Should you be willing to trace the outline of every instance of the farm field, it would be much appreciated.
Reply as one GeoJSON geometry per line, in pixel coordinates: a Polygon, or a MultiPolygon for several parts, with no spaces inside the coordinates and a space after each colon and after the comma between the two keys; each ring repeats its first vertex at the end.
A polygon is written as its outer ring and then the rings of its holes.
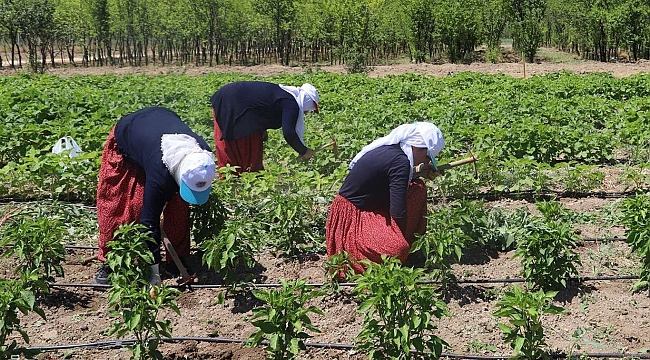
{"type": "MultiPolygon", "coordinates": [[[[494,315],[503,296],[515,285],[531,289],[558,287],[551,304],[566,309],[563,313],[542,315],[544,349],[553,355],[608,354],[612,357],[647,358],[650,351],[650,300],[647,289],[647,257],[639,243],[648,242],[638,210],[646,210],[650,169],[650,75],[634,75],[623,78],[601,73],[581,75],[565,71],[519,79],[508,76],[462,72],[441,78],[412,73],[373,78],[318,71],[298,74],[110,75],[14,75],[0,77],[0,116],[5,124],[0,130],[0,235],[4,244],[25,238],[54,239],[60,244],[90,247],[96,245],[94,197],[102,145],[112,125],[124,114],[149,105],[167,106],[178,113],[198,133],[212,143],[209,98],[220,85],[236,80],[259,79],[294,85],[310,82],[319,88],[321,115],[308,114],[306,140],[312,148],[336,138],[341,154],[323,151],[310,161],[298,161],[278,131],[271,131],[265,154],[265,172],[217,181],[209,204],[192,210],[194,251],[190,266],[197,271],[199,285],[217,285],[221,287],[185,289],[176,299],[181,315],[164,308],[158,317],[172,321],[173,336],[244,340],[258,330],[252,323],[253,309],[266,305],[251,292],[254,283],[273,286],[284,280],[304,279],[308,284],[324,284],[325,293],[307,302],[324,312],[308,314],[319,333],[312,332],[308,342],[351,345],[364,326],[364,313],[357,311],[361,303],[352,285],[333,289],[326,272],[324,233],[328,207],[345,177],[349,161],[364,145],[400,124],[421,120],[434,122],[442,129],[447,145],[440,155],[439,164],[474,155],[478,158],[476,178],[471,166],[452,169],[443,177],[427,182],[430,214],[427,234],[421,239],[420,248],[405,265],[419,269],[436,285],[437,299],[446,305],[449,315],[433,320],[434,334],[449,344],[442,352],[456,356],[506,357],[514,353],[498,324],[508,320],[494,315]],[[84,150],[74,158],[50,153],[57,138],[71,135],[84,150]],[[42,234],[26,225],[40,220],[59,227],[42,234]],[[569,259],[550,266],[551,271],[540,276],[544,263],[569,259]],[[640,235],[636,244],[626,240],[632,231],[640,235]],[[548,285],[549,278],[567,281],[557,286],[548,285]]],[[[110,314],[107,289],[75,286],[90,283],[99,264],[84,261],[95,253],[91,248],[68,248],[62,267],[64,276],[53,276],[49,292],[36,300],[46,319],[33,312],[18,317],[32,347],[83,344],[116,340],[106,332],[118,318],[110,314]]],[[[166,359],[264,359],[264,347],[244,348],[240,344],[187,341],[159,345],[166,359]]],[[[129,350],[110,347],[74,348],[50,350],[35,358],[130,358],[129,350]]],[[[367,359],[362,351],[307,347],[297,358],[310,359],[367,359]]],[[[0,268],[3,279],[15,279],[23,261],[4,247],[0,268]]],[[[9,337],[26,346],[18,332],[9,337]]],[[[165,284],[174,285],[177,279],[166,277],[165,284]]]]}

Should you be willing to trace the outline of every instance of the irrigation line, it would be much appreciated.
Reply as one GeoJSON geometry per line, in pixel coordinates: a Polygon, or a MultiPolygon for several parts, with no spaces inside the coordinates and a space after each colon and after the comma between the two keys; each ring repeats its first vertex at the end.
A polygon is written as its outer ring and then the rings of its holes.
{"type": "MultiPolygon", "coordinates": [[[[591,192],[561,191],[559,190],[546,190],[543,192],[537,192],[533,190],[516,191],[508,192],[498,192],[492,191],[460,196],[434,196],[426,198],[429,201],[439,201],[451,199],[482,199],[492,201],[506,198],[510,199],[535,198],[550,198],[554,197],[573,198],[587,198],[591,197],[604,198],[625,198],[640,194],[646,193],[648,189],[637,189],[632,191],[616,192],[597,191],[591,192]]],[[[0,205],[11,204],[29,204],[34,203],[38,204],[45,203],[62,203],[81,207],[92,210],[96,210],[96,206],[78,199],[76,200],[54,199],[49,198],[39,199],[26,199],[7,197],[0,197],[0,205]]]]}
{"type": "Polygon", "coordinates": [[[627,237],[614,237],[606,238],[608,237],[597,238],[585,237],[581,239],[585,242],[608,242],[627,241],[627,237]]]}
{"type": "MultiPolygon", "coordinates": [[[[457,280],[455,284],[478,284],[501,283],[523,283],[527,280],[523,278],[506,278],[504,279],[475,279],[457,280]]],[[[606,276],[592,277],[572,278],[566,279],[570,282],[601,281],[632,280],[637,280],[641,277],[633,275],[624,275],[622,276],[606,276]]],[[[58,287],[63,288],[67,287],[78,288],[110,288],[111,285],[88,284],[78,283],[50,283],[49,287],[58,287]]],[[[283,286],[279,283],[243,283],[234,285],[241,288],[249,288],[253,289],[260,288],[278,288],[283,286]]],[[[223,289],[232,288],[233,285],[221,284],[190,284],[192,289],[223,289]]],[[[357,287],[356,281],[336,284],[340,287],[357,287]]],[[[320,287],[329,286],[329,283],[307,283],[306,286],[313,287],[320,287]]],[[[419,281],[418,284],[425,285],[440,284],[440,281],[427,280],[429,281],[419,281]]],[[[185,285],[170,285],[170,287],[181,288],[187,287],[185,285]]]]}
{"type": "Polygon", "coordinates": [[[64,247],[67,249],[75,249],[92,250],[96,250],[99,248],[96,246],[84,246],[76,245],[64,244],[64,247]]]}
{"type": "Polygon", "coordinates": [[[565,191],[547,190],[544,192],[529,191],[507,192],[490,192],[464,195],[460,196],[448,195],[450,196],[436,196],[428,197],[427,200],[438,202],[447,200],[466,199],[479,199],[489,201],[496,201],[502,199],[536,199],[540,198],[545,199],[557,197],[566,198],[604,198],[602,199],[612,198],[616,199],[621,198],[626,198],[645,193],[645,190],[639,188],[639,191],[613,192],[607,192],[603,191],[597,192],[577,192],[565,191]]]}
{"type": "MultiPolygon", "coordinates": [[[[624,237],[604,237],[598,238],[586,237],[581,239],[585,242],[606,242],[625,241],[628,239],[624,237]]],[[[63,244],[66,249],[93,250],[97,250],[99,248],[96,246],[87,246],[68,244],[63,244]]],[[[13,246],[13,242],[7,245],[9,246],[13,246]]]]}
{"type": "Polygon", "coordinates": [[[91,210],[96,210],[96,205],[90,205],[81,201],[62,200],[56,199],[47,198],[41,199],[24,199],[5,197],[0,199],[0,205],[7,205],[14,204],[18,205],[31,204],[40,204],[47,203],[51,205],[55,203],[70,205],[88,209],[91,210]]]}
{"type": "MultiPolygon", "coordinates": [[[[90,348],[103,349],[122,348],[136,343],[137,339],[122,339],[88,343],[45,346],[34,346],[26,348],[29,350],[37,350],[41,352],[76,349],[90,348]]],[[[164,342],[173,343],[187,341],[192,341],[214,343],[236,343],[243,344],[247,340],[241,339],[210,337],[172,337],[160,339],[164,342]]],[[[625,358],[650,359],[650,354],[612,353],[594,353],[592,354],[576,354],[573,356],[585,356],[588,358],[625,358]]],[[[467,355],[442,352],[440,357],[443,358],[483,360],[494,360],[509,359],[512,355],[500,356],[467,355]]],[[[333,343],[321,343],[305,342],[305,346],[309,347],[342,350],[353,350],[355,346],[351,344],[333,343]]],[[[568,357],[566,354],[550,354],[551,358],[558,359],[564,359],[568,357]]],[[[431,355],[430,353],[424,353],[414,350],[409,351],[414,354],[431,355]]],[[[259,344],[264,346],[268,345],[268,341],[264,340],[259,344]]]]}

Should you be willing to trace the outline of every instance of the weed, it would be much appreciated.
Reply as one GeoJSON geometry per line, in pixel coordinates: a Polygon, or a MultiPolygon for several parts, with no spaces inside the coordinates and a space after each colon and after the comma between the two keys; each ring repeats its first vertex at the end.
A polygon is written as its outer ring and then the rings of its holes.
{"type": "Polygon", "coordinates": [[[473,339],[471,342],[466,345],[466,348],[468,352],[477,353],[484,353],[488,352],[493,353],[497,351],[497,349],[494,345],[487,344],[477,339],[473,339]]]}

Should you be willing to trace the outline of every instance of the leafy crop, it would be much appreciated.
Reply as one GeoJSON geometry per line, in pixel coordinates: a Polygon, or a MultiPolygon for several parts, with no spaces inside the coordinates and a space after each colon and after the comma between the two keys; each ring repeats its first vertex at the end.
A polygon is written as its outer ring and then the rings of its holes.
{"type": "Polygon", "coordinates": [[[354,291],[361,302],[358,311],[364,315],[363,327],[357,338],[357,349],[367,354],[370,359],[412,359],[411,349],[421,354],[428,351],[427,356],[438,359],[447,343],[434,334],[436,327],[433,321],[449,314],[445,304],[439,297],[433,286],[417,284],[424,279],[423,269],[415,269],[401,266],[399,260],[382,256],[382,264],[368,264],[366,271],[357,278],[358,283],[354,291]]]}
{"type": "Polygon", "coordinates": [[[270,359],[293,359],[302,350],[306,349],[304,339],[311,337],[305,330],[320,332],[320,330],[312,324],[309,314],[313,313],[323,315],[323,311],[314,306],[307,306],[308,301],[324,294],[321,290],[315,290],[306,285],[305,281],[301,279],[290,281],[281,280],[282,288],[271,290],[254,290],[253,293],[255,297],[265,302],[267,306],[253,309],[252,324],[260,330],[250,336],[246,342],[247,346],[257,346],[265,339],[269,340],[266,349],[270,359]]]}
{"type": "MultiPolygon", "coordinates": [[[[15,331],[19,333],[27,345],[30,342],[28,334],[22,328],[20,322],[19,312],[26,316],[30,312],[36,313],[45,321],[45,315],[43,310],[39,308],[36,302],[36,297],[33,291],[26,289],[30,286],[24,283],[23,280],[9,280],[0,278],[0,360],[8,359],[13,355],[34,356],[37,352],[19,348],[15,339],[10,340],[10,335],[15,331]]],[[[37,274],[33,274],[32,278],[37,276],[37,274]]]]}
{"type": "Polygon", "coordinates": [[[633,291],[649,287],[650,281],[650,198],[646,195],[637,195],[637,196],[625,199],[622,205],[624,215],[621,223],[627,226],[626,235],[627,237],[626,242],[631,246],[631,250],[639,255],[643,262],[641,269],[640,279],[632,286],[633,291]]]}
{"type": "MultiPolygon", "coordinates": [[[[323,96],[328,111],[309,123],[306,141],[308,146],[315,147],[336,136],[341,154],[337,157],[325,150],[309,161],[298,161],[279,131],[270,131],[265,152],[265,174],[249,175],[221,199],[227,207],[233,201],[273,196],[276,191],[290,191],[298,197],[315,195],[327,199],[333,197],[347,171],[347,163],[364,145],[401,124],[418,119],[434,119],[445,135],[446,149],[440,154],[441,162],[464,155],[467,145],[479,156],[480,179],[472,179],[469,168],[455,170],[439,181],[439,195],[467,196],[479,191],[547,191],[560,181],[562,188],[572,191],[584,191],[598,186],[603,175],[586,166],[611,160],[616,149],[637,147],[650,141],[650,129],[641,117],[647,106],[645,98],[647,74],[622,79],[597,74],[582,76],[565,72],[522,80],[496,75],[462,73],[442,79],[432,79],[410,74],[376,79],[316,72],[302,75],[276,75],[265,80],[289,84],[308,81],[316,86],[323,96]]],[[[3,76],[0,94],[0,115],[5,125],[0,132],[0,195],[16,198],[54,198],[93,203],[102,147],[108,133],[117,120],[128,113],[153,104],[168,106],[211,144],[212,138],[209,107],[205,101],[219,85],[238,80],[251,80],[253,76],[226,74],[211,74],[199,77],[178,75],[156,76],[91,76],[63,78],[49,75],[3,76]],[[74,158],[52,154],[51,149],[57,138],[71,135],[83,149],[82,155],[74,158]]]]}
{"type": "Polygon", "coordinates": [[[63,276],[64,271],[61,264],[65,259],[66,251],[62,242],[64,231],[64,224],[56,218],[39,217],[35,219],[23,216],[17,216],[3,231],[3,236],[0,242],[2,249],[1,257],[15,256],[18,260],[18,264],[15,269],[15,273],[21,277],[27,286],[38,295],[49,293],[49,282],[53,282],[55,276],[63,276]]]}
{"type": "Polygon", "coordinates": [[[552,305],[551,301],[558,292],[553,291],[547,292],[540,290],[536,292],[528,292],[514,285],[510,290],[506,292],[496,305],[498,309],[492,314],[497,317],[503,317],[507,319],[507,323],[498,323],[499,327],[503,333],[505,340],[515,352],[511,359],[551,359],[550,355],[542,348],[547,345],[544,340],[544,329],[541,322],[541,315],[546,314],[559,314],[564,312],[564,308],[552,305]]]}
{"type": "Polygon", "coordinates": [[[121,226],[115,233],[115,239],[107,243],[111,250],[107,255],[107,263],[112,270],[109,277],[112,286],[108,296],[108,305],[114,308],[108,314],[121,319],[113,323],[107,334],[122,337],[129,333],[133,333],[136,339],[135,344],[128,346],[132,353],[132,359],[163,359],[162,355],[157,348],[163,337],[172,337],[172,326],[170,320],[157,320],[158,314],[163,308],[169,308],[180,316],[180,311],[175,301],[180,292],[165,285],[153,286],[149,284],[149,266],[153,261],[153,256],[147,246],[147,241],[153,241],[142,225],[125,224],[121,226]]]}
{"type": "Polygon", "coordinates": [[[567,279],[573,275],[578,275],[576,265],[582,264],[579,255],[573,250],[578,244],[580,240],[578,236],[573,233],[573,229],[567,224],[554,221],[534,221],[526,226],[526,233],[515,250],[515,257],[520,258],[522,267],[522,274],[529,284],[533,284],[544,289],[556,289],[566,286],[567,279]]]}

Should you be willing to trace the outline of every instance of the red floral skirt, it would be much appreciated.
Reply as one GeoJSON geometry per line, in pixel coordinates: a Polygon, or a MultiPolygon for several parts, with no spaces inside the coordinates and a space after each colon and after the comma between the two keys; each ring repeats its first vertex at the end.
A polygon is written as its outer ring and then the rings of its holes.
{"type": "MultiPolygon", "coordinates": [[[[403,263],[407,258],[410,252],[410,245],[415,239],[415,233],[422,234],[426,231],[426,188],[422,180],[415,180],[410,183],[407,198],[407,222],[405,234],[403,234],[398,225],[390,215],[388,208],[372,211],[362,211],[341,195],[336,196],[331,206],[326,227],[326,243],[328,256],[343,252],[347,252],[353,260],[363,260],[367,259],[377,263],[381,263],[381,255],[385,255],[399,258],[403,263]]],[[[353,263],[355,272],[360,273],[365,270],[361,264],[353,263]]]]}
{"type": "Polygon", "coordinates": [[[222,136],[222,132],[218,124],[213,110],[214,137],[215,145],[215,152],[217,159],[217,164],[220,169],[228,164],[232,166],[238,166],[237,173],[259,171],[264,169],[262,160],[263,158],[263,140],[264,132],[258,132],[236,140],[221,140],[222,136]]]}
{"type": "MultiPolygon", "coordinates": [[[[99,232],[98,247],[99,245],[98,260],[105,261],[108,250],[107,243],[113,239],[113,235],[120,225],[139,221],[144,197],[145,173],[141,168],[125,161],[117,149],[117,144],[114,137],[114,129],[112,129],[105,144],[103,151],[96,198],[99,232]]],[[[189,205],[177,193],[166,205],[163,213],[164,217],[163,229],[178,255],[182,257],[190,255],[190,240],[189,205]]],[[[167,261],[172,259],[167,253],[167,261]]]]}

